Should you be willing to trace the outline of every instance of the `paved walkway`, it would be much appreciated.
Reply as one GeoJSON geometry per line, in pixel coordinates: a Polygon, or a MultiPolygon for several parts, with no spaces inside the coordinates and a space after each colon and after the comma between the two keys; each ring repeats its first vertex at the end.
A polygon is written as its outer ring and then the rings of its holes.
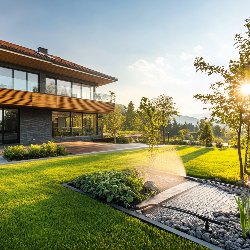
{"type": "Polygon", "coordinates": [[[85,142],[81,141],[77,141],[75,142],[61,142],[56,144],[61,145],[62,145],[66,147],[67,151],[71,154],[77,154],[92,153],[103,152],[116,151],[130,149],[145,148],[149,147],[145,144],[139,143],[123,144],[105,143],[85,142]]]}

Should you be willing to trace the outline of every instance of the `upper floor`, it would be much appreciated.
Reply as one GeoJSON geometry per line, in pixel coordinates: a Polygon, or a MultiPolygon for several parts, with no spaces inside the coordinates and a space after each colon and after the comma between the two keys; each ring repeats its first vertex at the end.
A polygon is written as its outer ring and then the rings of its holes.
{"type": "Polygon", "coordinates": [[[40,48],[36,51],[24,47],[0,40],[0,88],[7,89],[11,89],[21,91],[35,92],[52,95],[61,96],[65,96],[75,98],[101,101],[106,102],[112,102],[112,97],[109,95],[96,92],[96,88],[105,84],[117,81],[117,78],[106,75],[60,58],[56,56],[50,55],[46,49],[40,48]]]}

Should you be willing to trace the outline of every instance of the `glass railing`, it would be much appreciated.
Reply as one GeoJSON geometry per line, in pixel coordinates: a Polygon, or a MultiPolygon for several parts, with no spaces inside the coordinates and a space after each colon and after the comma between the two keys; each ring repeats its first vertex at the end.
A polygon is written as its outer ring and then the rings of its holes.
{"type": "Polygon", "coordinates": [[[109,102],[113,103],[114,101],[114,99],[112,95],[107,94],[97,93],[95,93],[97,92],[93,93],[93,100],[107,102],[109,102]]]}

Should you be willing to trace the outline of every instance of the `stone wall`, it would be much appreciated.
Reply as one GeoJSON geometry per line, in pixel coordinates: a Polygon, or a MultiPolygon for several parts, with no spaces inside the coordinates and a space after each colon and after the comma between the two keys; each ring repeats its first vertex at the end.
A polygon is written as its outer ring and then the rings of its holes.
{"type": "Polygon", "coordinates": [[[29,108],[21,108],[20,111],[20,142],[21,144],[40,143],[47,142],[47,141],[52,139],[52,111],[50,110],[37,109],[29,108]]]}

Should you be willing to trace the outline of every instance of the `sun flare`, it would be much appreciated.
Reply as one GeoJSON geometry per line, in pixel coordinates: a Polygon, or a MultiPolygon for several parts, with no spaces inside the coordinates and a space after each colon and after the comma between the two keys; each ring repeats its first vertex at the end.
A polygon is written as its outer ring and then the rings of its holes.
{"type": "Polygon", "coordinates": [[[240,89],[241,93],[244,95],[250,95],[250,83],[246,83],[242,85],[240,89]]]}

